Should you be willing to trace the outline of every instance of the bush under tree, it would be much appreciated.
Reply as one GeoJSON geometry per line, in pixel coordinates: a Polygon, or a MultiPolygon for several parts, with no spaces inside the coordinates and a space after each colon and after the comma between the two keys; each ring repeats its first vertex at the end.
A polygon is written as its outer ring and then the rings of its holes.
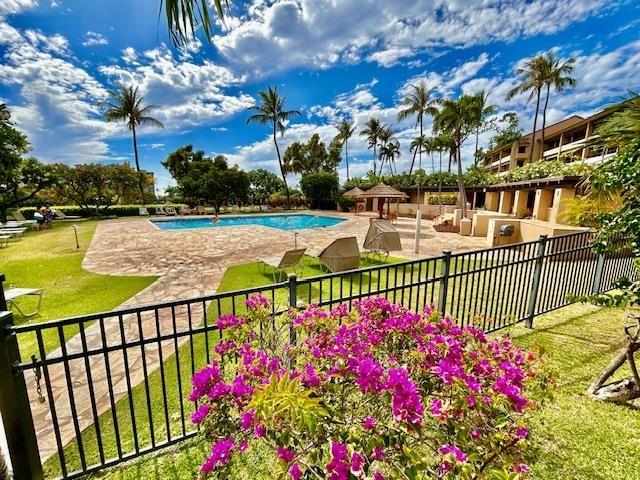
{"type": "Polygon", "coordinates": [[[336,203],[340,189],[339,184],[339,180],[336,174],[325,172],[320,172],[303,176],[300,181],[300,187],[303,193],[314,209],[335,209],[336,203]]]}

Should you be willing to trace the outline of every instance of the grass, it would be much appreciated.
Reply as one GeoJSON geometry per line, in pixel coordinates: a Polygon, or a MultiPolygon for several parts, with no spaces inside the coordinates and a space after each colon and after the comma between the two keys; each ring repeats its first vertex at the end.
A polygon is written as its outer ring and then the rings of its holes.
{"type": "MultiPolygon", "coordinates": [[[[10,243],[8,247],[0,250],[0,272],[6,276],[5,288],[12,286],[44,288],[44,296],[40,313],[33,317],[25,318],[16,313],[14,317],[16,325],[28,322],[45,322],[55,319],[113,309],[155,281],[157,277],[119,277],[97,274],[86,271],[82,268],[82,261],[96,229],[98,221],[84,221],[77,224],[78,237],[80,248],[76,248],[74,232],[69,222],[54,222],[54,227],[50,230],[27,232],[20,241],[10,243]]],[[[37,351],[36,335],[26,334],[20,336],[21,356],[27,358],[37,351]]],[[[60,345],[55,331],[47,331],[43,336],[48,352],[60,345]]],[[[35,305],[35,298],[24,298],[19,300],[23,311],[30,311],[35,305]]],[[[67,338],[76,333],[73,329],[66,327],[65,332],[67,338]]]]}
{"type": "MultiPolygon", "coordinates": [[[[536,413],[532,422],[532,433],[537,449],[531,464],[534,478],[554,480],[561,478],[580,480],[594,480],[616,478],[634,479],[639,477],[636,466],[636,461],[640,452],[640,434],[637,427],[638,411],[626,407],[592,401],[585,392],[594,376],[604,367],[622,344],[622,327],[627,322],[623,312],[603,310],[585,306],[569,306],[536,319],[535,330],[529,331],[519,327],[512,331],[516,344],[543,351],[548,367],[555,372],[557,384],[553,398],[536,413]]],[[[114,480],[175,478],[180,479],[193,478],[201,460],[206,455],[206,446],[201,440],[191,440],[160,455],[151,455],[116,469],[103,473],[100,477],[114,480]]],[[[266,466],[271,461],[261,452],[246,457],[254,477],[261,480],[271,478],[266,466]]]]}

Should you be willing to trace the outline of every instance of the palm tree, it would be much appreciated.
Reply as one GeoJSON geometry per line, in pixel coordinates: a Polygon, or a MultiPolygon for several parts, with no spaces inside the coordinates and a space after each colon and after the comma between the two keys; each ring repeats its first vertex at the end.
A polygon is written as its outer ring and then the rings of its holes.
{"type": "Polygon", "coordinates": [[[449,152],[449,172],[450,170],[451,160],[452,142],[451,138],[447,134],[442,133],[434,137],[434,145],[439,154],[439,172],[438,187],[439,209],[439,213],[442,214],[442,155],[445,151],[449,152]]]}
{"type": "Polygon", "coordinates": [[[355,130],[354,122],[351,120],[343,119],[337,126],[339,138],[344,142],[345,146],[345,159],[346,165],[347,181],[349,181],[349,173],[348,150],[348,139],[354,134],[355,130]]]}
{"type": "Polygon", "coordinates": [[[629,96],[620,103],[614,106],[618,110],[597,127],[596,131],[597,137],[590,139],[585,143],[589,146],[602,145],[616,148],[624,146],[628,144],[635,139],[640,138],[640,93],[630,92],[629,96]]]}
{"type": "Polygon", "coordinates": [[[571,58],[563,62],[558,59],[553,52],[548,52],[545,56],[545,61],[546,73],[545,77],[546,95],[543,111],[542,121],[541,142],[543,150],[544,148],[546,118],[546,113],[549,100],[551,86],[556,92],[561,92],[568,87],[575,87],[576,83],[576,79],[570,76],[574,69],[575,59],[571,58]]]}
{"type": "Polygon", "coordinates": [[[368,144],[369,149],[373,148],[373,172],[375,176],[377,170],[376,163],[376,150],[378,142],[378,138],[381,131],[383,127],[379,120],[375,118],[370,118],[365,125],[365,127],[360,133],[360,135],[366,137],[368,144]]]}
{"type": "MultiPolygon", "coordinates": [[[[413,170],[416,156],[419,150],[424,151],[427,141],[426,135],[420,135],[422,136],[415,137],[413,141],[411,142],[410,147],[410,152],[413,152],[413,156],[412,161],[410,168],[409,175],[411,175],[413,170]]],[[[419,168],[421,168],[421,164],[419,162],[419,168]]]]}
{"type": "MultiPolygon", "coordinates": [[[[394,133],[390,126],[387,125],[382,127],[378,133],[378,140],[380,141],[379,145],[380,149],[380,153],[382,154],[382,148],[386,147],[393,137],[394,133]]],[[[384,160],[381,154],[380,156],[381,161],[380,170],[380,176],[382,173],[384,160]]],[[[383,157],[388,160],[387,156],[383,157]]]]}
{"type": "Polygon", "coordinates": [[[473,96],[476,103],[476,119],[477,121],[475,133],[475,146],[474,155],[475,163],[477,164],[479,145],[479,137],[480,129],[487,117],[494,114],[497,110],[497,106],[488,104],[488,98],[489,94],[484,91],[486,90],[482,90],[473,96]]]}
{"type": "Polygon", "coordinates": [[[466,219],[466,194],[462,172],[461,149],[462,143],[469,137],[476,125],[476,118],[475,114],[476,106],[476,102],[472,96],[464,94],[456,100],[450,99],[445,99],[440,101],[441,108],[434,121],[434,128],[436,132],[445,133],[451,136],[453,148],[456,155],[459,192],[462,217],[466,219]]]}
{"type": "MultiPolygon", "coordinates": [[[[151,105],[143,106],[143,97],[138,94],[139,87],[120,85],[118,90],[107,90],[110,100],[100,103],[107,108],[103,116],[107,122],[126,122],[128,128],[132,133],[136,170],[140,172],[139,156],[138,152],[136,127],[141,126],[148,126],[164,128],[164,125],[158,120],[150,115],[152,111],[160,107],[156,105],[151,105]]],[[[142,177],[139,178],[141,197],[141,201],[144,202],[144,193],[142,177]]]]}
{"type": "MultiPolygon", "coordinates": [[[[405,95],[401,103],[405,107],[397,113],[399,122],[411,116],[416,116],[416,122],[415,126],[419,128],[419,136],[423,137],[423,121],[425,115],[437,115],[436,101],[430,98],[432,91],[427,89],[425,83],[422,82],[418,85],[410,85],[409,90],[405,95]]],[[[418,149],[419,163],[421,163],[421,159],[422,149],[418,149]]]]}
{"type": "MultiPolygon", "coordinates": [[[[167,20],[167,26],[171,39],[175,45],[183,45],[187,44],[199,25],[202,27],[204,35],[209,42],[213,34],[211,18],[207,1],[199,0],[160,0],[160,11],[164,8],[167,20]]],[[[219,19],[224,21],[223,3],[228,8],[228,0],[212,0],[214,5],[219,19]]]]}
{"type": "Polygon", "coordinates": [[[285,105],[286,97],[280,96],[277,91],[277,87],[268,86],[268,91],[259,91],[258,94],[261,100],[261,104],[249,107],[249,111],[257,112],[247,118],[246,123],[257,123],[262,126],[268,124],[272,126],[272,134],[281,173],[285,185],[285,189],[287,200],[287,206],[289,205],[290,197],[285,171],[277,141],[277,132],[283,137],[286,127],[286,122],[295,116],[299,116],[300,112],[296,110],[285,111],[285,105]]]}
{"type": "MultiPolygon", "coordinates": [[[[395,159],[400,156],[400,143],[396,140],[390,140],[385,144],[380,146],[380,157],[386,159],[388,163],[391,176],[392,175],[397,174],[397,171],[395,163],[395,159]]],[[[381,168],[380,174],[382,174],[382,166],[381,168]]]]}
{"type": "Polygon", "coordinates": [[[533,158],[533,152],[535,145],[535,139],[540,103],[540,97],[541,91],[546,81],[547,73],[546,61],[544,56],[539,55],[526,61],[523,68],[517,68],[517,74],[524,78],[522,82],[507,93],[507,101],[519,94],[529,92],[529,96],[527,100],[527,105],[531,100],[535,94],[536,99],[536,107],[534,119],[532,138],[532,142],[529,154],[529,163],[533,158]]]}

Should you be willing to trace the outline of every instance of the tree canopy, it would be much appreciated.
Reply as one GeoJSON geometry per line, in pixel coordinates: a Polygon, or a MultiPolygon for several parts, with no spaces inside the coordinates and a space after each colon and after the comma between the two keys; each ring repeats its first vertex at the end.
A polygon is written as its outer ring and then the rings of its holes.
{"type": "Polygon", "coordinates": [[[255,204],[264,204],[268,198],[275,193],[280,192],[284,192],[285,186],[284,182],[275,174],[263,169],[256,169],[248,172],[249,184],[249,196],[251,201],[255,204]]]}
{"type": "Polygon", "coordinates": [[[319,134],[313,134],[307,143],[293,142],[286,150],[283,158],[284,170],[287,173],[297,173],[303,175],[319,172],[329,172],[335,174],[338,166],[341,160],[342,142],[339,136],[333,139],[327,151],[325,144],[320,139],[319,134]]]}

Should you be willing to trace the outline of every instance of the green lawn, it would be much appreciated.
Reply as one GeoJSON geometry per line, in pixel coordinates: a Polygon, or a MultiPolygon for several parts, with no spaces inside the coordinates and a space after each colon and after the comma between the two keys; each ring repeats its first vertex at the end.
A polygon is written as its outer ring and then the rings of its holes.
{"type": "MultiPolygon", "coordinates": [[[[118,277],[94,274],[82,269],[82,262],[98,223],[97,221],[83,221],[77,223],[80,250],[76,248],[74,232],[70,222],[54,222],[54,227],[50,230],[27,232],[20,241],[11,242],[8,247],[0,250],[0,273],[6,276],[5,289],[12,285],[23,287],[44,288],[44,296],[41,310],[39,315],[26,319],[15,313],[15,324],[21,324],[27,322],[42,322],[64,317],[113,309],[155,281],[157,277],[118,277]]],[[[19,337],[23,359],[38,351],[35,335],[26,334],[19,337]]],[[[58,346],[58,338],[53,330],[45,334],[45,345],[49,351],[58,346]]],[[[28,312],[35,304],[35,299],[25,298],[18,301],[28,312]]],[[[74,332],[68,326],[64,331],[68,339],[74,332]]]]}

